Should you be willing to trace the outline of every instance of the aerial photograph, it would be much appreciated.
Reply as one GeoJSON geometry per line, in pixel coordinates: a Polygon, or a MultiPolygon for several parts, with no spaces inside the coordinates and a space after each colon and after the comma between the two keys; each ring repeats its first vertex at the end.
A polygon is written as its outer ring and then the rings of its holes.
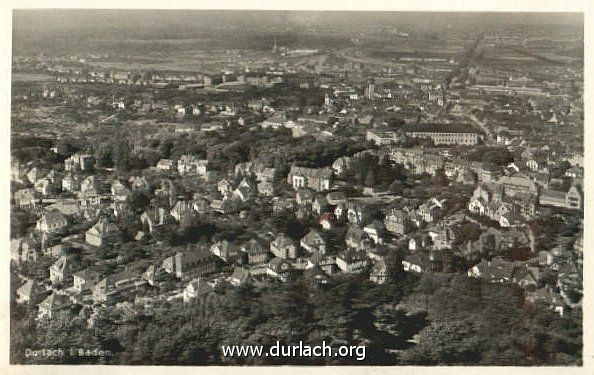
{"type": "Polygon", "coordinates": [[[10,259],[9,362],[14,365],[257,366],[584,366],[582,322],[584,201],[584,13],[477,12],[85,9],[16,9],[12,11],[10,111],[10,199],[10,259]]]}

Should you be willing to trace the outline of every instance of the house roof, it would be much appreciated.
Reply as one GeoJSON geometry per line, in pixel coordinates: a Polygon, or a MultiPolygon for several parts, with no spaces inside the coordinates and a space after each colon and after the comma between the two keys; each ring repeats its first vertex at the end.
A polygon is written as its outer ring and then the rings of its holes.
{"type": "Polygon", "coordinates": [[[258,254],[267,253],[268,249],[259,241],[255,239],[251,239],[243,244],[242,246],[242,250],[249,254],[254,255],[258,254]]]}
{"type": "Polygon", "coordinates": [[[269,261],[267,267],[277,273],[285,272],[289,270],[290,268],[290,264],[285,260],[281,258],[275,257],[269,261]]]}
{"type": "Polygon", "coordinates": [[[89,281],[96,280],[98,279],[100,275],[96,272],[89,269],[85,269],[75,273],[74,276],[82,279],[85,281],[89,281]]]}
{"type": "Polygon", "coordinates": [[[333,172],[331,168],[317,168],[319,169],[294,166],[292,166],[290,170],[290,175],[301,175],[305,176],[309,178],[329,178],[332,176],[333,172]]]}
{"type": "Polygon", "coordinates": [[[209,293],[209,292],[213,291],[213,287],[209,285],[204,278],[199,277],[190,281],[186,288],[189,291],[194,293],[198,295],[203,294],[209,293]]]}
{"type": "Polygon", "coordinates": [[[68,305],[68,297],[54,293],[49,295],[46,299],[39,304],[38,307],[50,311],[55,311],[65,307],[68,305]]]}
{"type": "Polygon", "coordinates": [[[29,280],[22,285],[22,286],[17,289],[17,294],[20,296],[26,296],[30,298],[32,294],[36,292],[40,287],[40,285],[34,280],[29,280]]]}
{"type": "Polygon", "coordinates": [[[59,212],[55,211],[56,212],[49,212],[44,215],[41,219],[41,221],[46,223],[49,227],[50,226],[54,224],[63,223],[67,222],[67,221],[66,217],[59,212]]]}
{"type": "Polygon", "coordinates": [[[289,246],[293,246],[295,245],[295,241],[286,235],[284,234],[279,234],[281,235],[277,236],[273,242],[274,246],[281,248],[289,246]]]}
{"type": "Polygon", "coordinates": [[[325,242],[324,238],[323,237],[320,233],[320,232],[314,229],[311,229],[309,233],[302,238],[301,241],[307,245],[313,246],[318,244],[320,242],[325,242]]]}
{"type": "Polygon", "coordinates": [[[96,224],[87,231],[87,233],[96,235],[101,237],[106,236],[107,236],[119,233],[119,229],[118,228],[115,224],[108,222],[105,220],[99,220],[96,224]]]}
{"type": "Polygon", "coordinates": [[[235,267],[233,272],[230,278],[236,280],[240,283],[242,283],[249,279],[251,275],[250,271],[244,268],[240,267],[235,267]]]}

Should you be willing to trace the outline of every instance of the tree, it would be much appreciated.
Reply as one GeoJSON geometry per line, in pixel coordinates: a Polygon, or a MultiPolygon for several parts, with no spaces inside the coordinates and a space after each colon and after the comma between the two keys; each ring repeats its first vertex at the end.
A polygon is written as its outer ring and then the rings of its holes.
{"type": "Polygon", "coordinates": [[[367,174],[365,178],[365,186],[367,187],[371,187],[375,186],[376,182],[375,174],[373,170],[374,169],[370,169],[367,174]]]}

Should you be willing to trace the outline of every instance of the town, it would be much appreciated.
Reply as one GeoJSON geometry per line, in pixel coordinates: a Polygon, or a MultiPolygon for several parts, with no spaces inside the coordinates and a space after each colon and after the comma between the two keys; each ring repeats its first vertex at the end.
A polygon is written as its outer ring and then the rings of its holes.
{"type": "Polygon", "coordinates": [[[292,317],[276,303],[303,315],[313,294],[332,305],[329,295],[356,289],[366,297],[349,297],[348,305],[370,314],[367,318],[327,314],[322,321],[346,327],[345,341],[380,346],[379,333],[397,342],[377,349],[376,364],[575,364],[581,362],[581,322],[584,188],[583,81],[583,30],[522,29],[510,26],[472,33],[452,30],[436,35],[407,26],[356,33],[335,46],[318,41],[294,43],[281,32],[259,35],[264,47],[227,47],[187,52],[178,62],[133,51],[13,55],[11,170],[11,358],[18,363],[100,363],[135,364],[230,363],[205,349],[210,325],[221,324],[249,342],[270,342],[225,319],[249,313],[252,327],[266,327],[275,338],[299,337],[272,323],[276,316],[292,317]],[[513,344],[499,344],[504,357],[475,353],[467,340],[458,354],[430,352],[443,331],[480,332],[447,312],[465,304],[483,306],[476,316],[486,317],[493,312],[520,311],[535,320],[513,344]],[[115,356],[95,358],[25,358],[23,348],[58,348],[68,342],[73,346],[111,351],[115,356]],[[142,336],[169,316],[176,323],[158,334],[170,343],[151,344],[142,336]],[[198,346],[187,349],[171,337],[188,321],[198,346]],[[365,333],[363,321],[373,322],[373,337],[365,333]],[[391,43],[381,47],[375,39],[387,34],[391,43]],[[267,298],[272,312],[252,301],[267,298]],[[569,333],[551,333],[548,323],[569,333]],[[288,303],[286,293],[301,293],[288,303]],[[169,352],[159,358],[156,347],[169,352]]]}

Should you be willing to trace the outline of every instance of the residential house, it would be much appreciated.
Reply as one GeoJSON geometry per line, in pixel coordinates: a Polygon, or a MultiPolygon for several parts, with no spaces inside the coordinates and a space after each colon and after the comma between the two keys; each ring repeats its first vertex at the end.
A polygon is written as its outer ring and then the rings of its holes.
{"type": "Polygon", "coordinates": [[[325,191],[329,190],[332,182],[332,177],[333,173],[331,168],[322,168],[320,169],[292,166],[287,178],[289,184],[296,190],[303,188],[309,188],[318,191],[325,191]]]}
{"type": "Polygon", "coordinates": [[[180,200],[175,205],[170,211],[170,215],[178,222],[182,223],[186,223],[195,217],[194,205],[192,201],[180,200]]]}
{"type": "Polygon", "coordinates": [[[388,266],[385,259],[381,258],[374,263],[372,267],[371,272],[369,277],[371,281],[377,284],[385,284],[388,279],[389,273],[388,266]]]}
{"type": "Polygon", "coordinates": [[[27,236],[23,238],[11,239],[11,259],[15,264],[19,265],[30,262],[34,262],[38,259],[40,251],[41,244],[37,237],[33,232],[27,236]]]}
{"type": "Polygon", "coordinates": [[[269,247],[264,244],[260,241],[256,239],[252,239],[244,243],[240,248],[240,253],[237,254],[240,258],[241,264],[248,264],[250,265],[266,263],[270,257],[269,247]]]}
{"type": "Polygon", "coordinates": [[[538,195],[538,188],[533,180],[526,177],[518,175],[512,176],[502,176],[497,180],[497,184],[501,185],[503,188],[505,196],[514,197],[518,193],[524,193],[534,195],[538,195]]]}
{"type": "Polygon", "coordinates": [[[378,220],[374,220],[373,222],[367,225],[363,228],[364,232],[368,234],[369,238],[373,241],[374,244],[378,245],[383,244],[386,229],[382,221],[378,220]]]}
{"type": "Polygon", "coordinates": [[[270,252],[275,256],[284,259],[295,259],[298,254],[298,247],[294,240],[290,238],[283,233],[275,238],[275,240],[270,243],[270,252]]]}
{"type": "Polygon", "coordinates": [[[262,181],[264,182],[259,182],[257,185],[257,190],[259,194],[268,197],[272,197],[275,195],[275,191],[274,184],[270,182],[266,181],[262,181]]]}
{"type": "Polygon", "coordinates": [[[33,305],[37,303],[40,297],[44,291],[42,286],[35,280],[31,279],[26,281],[22,286],[18,288],[16,292],[17,296],[16,303],[29,303],[33,305]]]}
{"type": "Polygon", "coordinates": [[[352,163],[352,158],[344,156],[337,159],[333,162],[332,167],[333,170],[336,175],[341,175],[347,171],[350,167],[352,163]]]}
{"type": "Polygon", "coordinates": [[[183,291],[183,303],[189,303],[197,299],[205,296],[212,292],[213,292],[214,288],[207,283],[206,279],[202,278],[203,277],[198,277],[189,282],[185,289],[183,291]]]}
{"type": "Polygon", "coordinates": [[[67,171],[73,171],[71,172],[80,171],[88,171],[93,167],[94,161],[93,157],[91,155],[81,154],[74,154],[64,161],[64,169],[67,171]]]}
{"type": "Polygon", "coordinates": [[[139,176],[131,176],[129,180],[130,185],[133,191],[144,192],[144,193],[149,192],[150,188],[148,182],[145,177],[139,176]]]}
{"type": "Polygon", "coordinates": [[[412,230],[412,224],[407,214],[402,210],[392,209],[384,219],[384,223],[386,230],[393,234],[402,235],[406,234],[412,230]]]}
{"type": "Polygon", "coordinates": [[[425,222],[431,223],[435,221],[443,214],[445,200],[439,200],[435,198],[432,198],[418,207],[417,213],[422,217],[425,222]]]}
{"type": "Polygon", "coordinates": [[[217,185],[218,190],[223,197],[226,197],[233,192],[233,187],[231,183],[226,179],[222,179],[217,185]]]}
{"type": "Polygon", "coordinates": [[[498,283],[511,282],[513,281],[514,267],[515,267],[514,263],[507,261],[497,256],[490,261],[484,259],[478,264],[471,268],[468,272],[468,277],[480,278],[489,282],[498,283]]]}
{"type": "Polygon", "coordinates": [[[62,190],[69,192],[75,192],[80,191],[81,187],[81,183],[80,178],[79,176],[73,173],[70,173],[65,176],[62,180],[61,184],[62,190]]]}
{"type": "Polygon", "coordinates": [[[522,224],[523,218],[520,214],[514,211],[512,211],[504,214],[500,216],[499,223],[499,225],[503,228],[507,228],[520,225],[522,224]]]}
{"type": "Polygon", "coordinates": [[[65,229],[68,225],[68,221],[65,216],[58,212],[48,212],[41,217],[37,222],[36,226],[36,230],[43,232],[55,233],[65,229]]]}
{"type": "Polygon", "coordinates": [[[305,268],[308,269],[314,267],[319,267],[325,274],[330,275],[334,274],[339,272],[336,262],[336,257],[332,256],[328,256],[324,254],[318,253],[312,253],[314,254],[307,258],[307,263],[305,268]]]}
{"type": "Polygon", "coordinates": [[[44,196],[49,196],[54,195],[60,192],[62,186],[57,183],[46,177],[35,182],[34,186],[35,190],[44,196]]]}
{"type": "Polygon", "coordinates": [[[329,230],[333,228],[337,223],[336,217],[335,217],[333,213],[329,212],[324,212],[320,217],[318,221],[321,227],[325,230],[329,230]]]}
{"type": "Polygon", "coordinates": [[[312,211],[318,215],[322,214],[322,213],[328,205],[328,203],[326,197],[322,195],[317,195],[314,199],[312,203],[312,211]]]}
{"type": "Polygon", "coordinates": [[[304,248],[307,252],[312,253],[316,253],[325,254],[327,250],[327,245],[325,240],[318,230],[312,229],[309,233],[300,240],[300,244],[302,248],[304,248]]]}
{"type": "Polygon", "coordinates": [[[354,226],[350,226],[347,231],[345,238],[346,245],[350,248],[361,251],[371,248],[372,244],[372,241],[368,234],[362,229],[358,227],[354,226]]]}
{"type": "Polygon", "coordinates": [[[116,298],[125,292],[136,288],[147,283],[146,280],[142,279],[139,274],[128,271],[124,271],[106,277],[99,281],[91,288],[93,300],[97,303],[103,303],[112,304],[116,302],[116,298]]]}
{"type": "Polygon", "coordinates": [[[195,276],[203,276],[212,273],[217,272],[219,265],[213,254],[206,250],[198,248],[196,250],[184,252],[178,252],[174,255],[164,260],[162,267],[168,273],[173,274],[180,279],[186,279],[195,276]]]}
{"type": "Polygon", "coordinates": [[[100,219],[95,225],[85,232],[85,242],[93,246],[101,247],[115,243],[121,239],[121,232],[117,226],[113,223],[109,222],[104,219],[100,219]]]}
{"type": "Polygon", "coordinates": [[[253,278],[249,270],[246,269],[241,267],[235,267],[233,272],[231,276],[227,279],[231,285],[235,286],[239,286],[251,283],[253,282],[253,278]]]}
{"type": "Polygon", "coordinates": [[[142,214],[140,218],[142,224],[148,226],[149,232],[151,233],[156,230],[161,229],[165,229],[171,227],[174,222],[171,216],[164,208],[160,207],[159,208],[155,207],[147,210],[142,214]]]}
{"type": "Polygon", "coordinates": [[[217,256],[226,262],[230,262],[232,260],[237,257],[237,250],[236,246],[232,243],[226,240],[222,240],[210,246],[210,250],[213,254],[217,256]]]}
{"type": "Polygon", "coordinates": [[[431,253],[423,252],[416,252],[405,257],[402,261],[402,265],[405,272],[423,273],[430,272],[435,272],[441,270],[444,265],[439,263],[439,258],[434,258],[431,253]]]}
{"type": "Polygon", "coordinates": [[[51,265],[49,271],[50,277],[50,281],[54,284],[67,284],[71,280],[75,266],[73,258],[69,256],[63,255],[55,262],[51,265]]]}
{"type": "Polygon", "coordinates": [[[570,209],[576,209],[581,210],[583,207],[583,196],[580,185],[573,185],[569,190],[566,195],[566,207],[570,209]]]}
{"type": "Polygon", "coordinates": [[[236,189],[232,192],[232,197],[241,201],[241,202],[245,202],[251,198],[254,191],[255,190],[253,186],[248,180],[244,178],[239,184],[236,189]]]}
{"type": "Polygon", "coordinates": [[[34,167],[26,174],[27,178],[31,184],[34,184],[39,180],[43,178],[47,175],[48,171],[40,167],[34,167]]]}
{"type": "Polygon", "coordinates": [[[37,207],[40,203],[42,201],[38,198],[37,193],[34,189],[28,188],[26,189],[22,189],[15,192],[14,197],[15,203],[22,209],[29,209],[37,207]]]}
{"type": "Polygon", "coordinates": [[[254,170],[254,166],[252,162],[245,162],[243,163],[239,163],[235,165],[234,172],[235,177],[245,177],[250,176],[252,175],[254,170]]]}
{"type": "Polygon", "coordinates": [[[441,227],[436,229],[429,231],[429,237],[431,238],[432,248],[435,250],[443,250],[452,249],[452,247],[456,237],[455,232],[451,228],[447,227],[441,227]]]}
{"type": "Polygon", "coordinates": [[[55,293],[54,292],[38,305],[38,312],[37,319],[50,319],[54,318],[62,312],[68,313],[71,304],[67,296],[55,293]]]}
{"type": "Polygon", "coordinates": [[[96,196],[100,194],[100,190],[98,178],[95,176],[89,176],[83,180],[81,184],[80,196],[85,197],[96,196]]]}
{"type": "Polygon", "coordinates": [[[303,273],[303,279],[311,283],[317,287],[322,287],[326,285],[330,284],[331,280],[329,276],[317,265],[315,265],[306,269],[303,273]]]}
{"type": "Polygon", "coordinates": [[[272,183],[276,180],[277,176],[277,169],[275,168],[257,168],[255,172],[257,182],[265,182],[272,183]]]}
{"type": "Polygon", "coordinates": [[[173,160],[169,159],[160,159],[157,164],[156,167],[157,169],[167,171],[173,171],[175,168],[175,164],[173,160]]]}
{"type": "Polygon", "coordinates": [[[199,159],[195,156],[191,155],[182,155],[177,163],[177,168],[180,175],[185,176],[195,175],[204,176],[207,174],[208,164],[208,160],[199,159]]]}
{"type": "Polygon", "coordinates": [[[373,217],[375,217],[380,211],[381,204],[376,200],[372,198],[353,198],[348,201],[345,208],[346,212],[346,216],[349,223],[359,226],[363,226],[372,221],[373,217]]]}
{"type": "Polygon", "coordinates": [[[115,180],[111,185],[111,193],[114,200],[114,201],[123,202],[130,200],[132,193],[130,189],[120,181],[119,180],[115,180]]]}
{"type": "Polygon", "coordinates": [[[96,272],[89,269],[85,269],[78,272],[74,273],[73,278],[73,288],[76,292],[81,293],[86,291],[90,291],[95,284],[100,281],[100,275],[96,272]]]}
{"type": "Polygon", "coordinates": [[[284,259],[276,257],[272,259],[267,263],[266,270],[266,274],[281,281],[285,282],[290,279],[291,267],[290,263],[284,259]]]}
{"type": "Polygon", "coordinates": [[[409,242],[408,247],[410,251],[414,251],[428,249],[431,244],[431,238],[429,235],[425,233],[420,233],[422,234],[415,235],[414,237],[410,238],[409,242]]]}
{"type": "Polygon", "coordinates": [[[342,252],[336,256],[336,264],[339,269],[343,272],[348,273],[360,273],[368,266],[369,260],[365,253],[352,250],[347,250],[342,252]]]}

